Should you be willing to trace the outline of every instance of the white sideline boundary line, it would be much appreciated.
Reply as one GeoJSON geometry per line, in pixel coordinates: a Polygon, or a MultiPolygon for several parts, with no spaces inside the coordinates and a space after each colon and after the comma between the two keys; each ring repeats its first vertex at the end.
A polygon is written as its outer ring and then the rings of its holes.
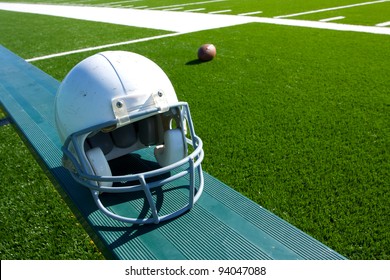
{"type": "Polygon", "coordinates": [[[297,16],[310,14],[323,12],[336,10],[361,6],[373,4],[376,4],[384,2],[388,2],[390,0],[378,0],[376,1],[375,1],[360,3],[342,6],[335,7],[322,9],[304,12],[286,15],[279,16],[273,17],[276,18],[284,18],[293,17],[297,16]]]}

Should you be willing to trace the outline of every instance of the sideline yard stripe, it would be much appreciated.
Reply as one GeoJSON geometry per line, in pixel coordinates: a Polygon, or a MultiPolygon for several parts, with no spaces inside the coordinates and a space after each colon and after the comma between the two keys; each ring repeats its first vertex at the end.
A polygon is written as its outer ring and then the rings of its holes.
{"type": "Polygon", "coordinates": [[[185,34],[185,32],[181,33],[173,33],[161,35],[150,37],[138,39],[133,40],[129,41],[115,43],[92,47],[81,49],[64,52],[43,56],[27,59],[25,60],[28,62],[43,60],[58,57],[74,54],[79,53],[97,50],[114,47],[119,46],[126,45],[143,42],[164,38],[177,36],[183,34],[185,34]]]}
{"type": "MultiPolygon", "coordinates": [[[[134,2],[143,1],[141,0],[123,0],[125,1],[111,2],[103,4],[100,5],[109,5],[109,6],[117,4],[121,4],[134,2]]],[[[80,2],[81,1],[77,2],[80,3],[80,2]]]]}
{"type": "Polygon", "coordinates": [[[175,11],[180,10],[185,8],[183,7],[177,7],[173,8],[163,9],[163,11],[175,11]]]}
{"type": "Polygon", "coordinates": [[[251,15],[260,14],[263,12],[261,11],[256,11],[254,12],[250,12],[238,14],[238,16],[247,16],[251,15]]]}
{"type": "Polygon", "coordinates": [[[186,10],[183,12],[193,12],[205,10],[207,8],[198,8],[196,9],[186,10]]]}
{"type": "Polygon", "coordinates": [[[383,2],[387,2],[390,0],[376,0],[378,1],[367,2],[354,4],[342,6],[335,7],[322,9],[304,12],[286,15],[279,16],[273,17],[276,18],[283,18],[292,17],[309,14],[317,13],[335,10],[349,8],[366,5],[382,3],[383,2]]]}
{"type": "Polygon", "coordinates": [[[225,10],[223,10],[217,11],[207,12],[210,14],[218,14],[227,12],[231,12],[231,10],[229,9],[225,10]]]}
{"type": "Polygon", "coordinates": [[[377,25],[375,26],[382,27],[390,26],[390,21],[386,22],[382,22],[384,23],[375,24],[377,25]]]}
{"type": "Polygon", "coordinates": [[[337,17],[327,18],[319,20],[321,22],[326,22],[338,20],[346,18],[343,16],[339,16],[337,17]]]}
{"type": "Polygon", "coordinates": [[[227,0],[208,0],[210,1],[195,2],[191,3],[179,4],[164,6],[154,7],[150,8],[150,10],[159,9],[169,8],[176,7],[180,7],[196,5],[200,5],[212,3],[219,2],[223,2],[227,0]]]}

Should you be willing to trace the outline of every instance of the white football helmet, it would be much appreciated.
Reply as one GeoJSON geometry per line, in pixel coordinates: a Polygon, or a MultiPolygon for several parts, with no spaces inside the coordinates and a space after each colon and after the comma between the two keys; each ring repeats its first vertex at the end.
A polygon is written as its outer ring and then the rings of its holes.
{"type": "Polygon", "coordinates": [[[152,61],[138,54],[122,51],[108,51],[96,54],[83,60],[72,69],[61,83],[55,99],[55,115],[58,132],[63,144],[63,165],[70,170],[75,180],[90,189],[95,202],[99,209],[110,217],[124,222],[141,224],[156,223],[176,217],[191,209],[202,193],[204,184],[201,162],[203,158],[202,141],[195,133],[187,102],[179,102],[170,80],[160,67],[152,61]],[[112,206],[104,206],[101,197],[110,193],[129,193],[138,197],[142,196],[147,208],[140,206],[139,211],[135,217],[116,213],[112,206]],[[159,188],[164,188],[163,194],[179,188],[174,182],[178,180],[182,180],[179,184],[182,192],[189,196],[178,209],[164,210],[163,215],[159,211],[163,198],[152,193],[159,188]],[[138,163],[134,165],[134,158],[138,158],[138,163]],[[143,161],[149,161],[145,168],[143,161]],[[183,179],[186,183],[183,188],[183,179]]]}

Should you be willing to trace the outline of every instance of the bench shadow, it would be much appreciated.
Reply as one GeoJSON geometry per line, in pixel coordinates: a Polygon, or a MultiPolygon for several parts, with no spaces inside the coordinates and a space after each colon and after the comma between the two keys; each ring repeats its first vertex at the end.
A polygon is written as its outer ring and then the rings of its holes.
{"type": "MultiPolygon", "coordinates": [[[[143,225],[126,223],[115,221],[107,225],[104,221],[99,225],[99,220],[95,220],[93,225],[88,217],[95,215],[97,211],[100,211],[94,202],[89,189],[75,181],[70,174],[63,166],[52,169],[57,178],[65,179],[67,183],[61,185],[65,186],[65,197],[70,198],[71,203],[67,203],[72,209],[84,221],[82,224],[87,225],[86,230],[94,235],[100,236],[105,232],[121,232],[120,236],[113,239],[111,243],[105,245],[105,252],[113,252],[114,249],[120,247],[125,244],[138,237],[148,233],[174,221],[176,218],[156,224],[147,224],[143,225]]],[[[100,195],[100,199],[105,206],[115,209],[115,207],[124,207],[128,204],[136,202],[140,209],[137,213],[136,218],[142,219],[147,218],[151,215],[149,204],[143,191],[117,194],[111,193],[104,193],[100,195]]],[[[131,154],[122,159],[126,161],[126,166],[120,161],[113,161],[109,164],[113,171],[113,175],[120,175],[132,173],[140,173],[150,171],[160,166],[155,162],[142,159],[140,155],[135,154],[131,154]],[[128,170],[130,165],[131,171],[128,170]]],[[[164,189],[160,187],[156,187],[151,191],[157,210],[160,211],[164,203],[165,197],[168,193],[177,191],[188,190],[188,186],[180,186],[164,189]]],[[[160,180],[171,176],[170,172],[146,180],[149,181],[160,180]]],[[[115,185],[120,188],[122,184],[115,185]]]]}

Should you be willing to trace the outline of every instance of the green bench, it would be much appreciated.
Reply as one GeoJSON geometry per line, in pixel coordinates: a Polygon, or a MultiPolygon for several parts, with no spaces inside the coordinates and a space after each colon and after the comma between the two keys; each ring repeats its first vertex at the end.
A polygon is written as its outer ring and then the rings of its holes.
{"type": "MultiPolygon", "coordinates": [[[[156,225],[135,225],[122,223],[109,218],[98,210],[88,190],[75,182],[69,173],[61,164],[62,152],[54,121],[54,98],[59,82],[0,45],[0,101],[12,122],[22,135],[27,145],[33,149],[44,167],[48,170],[57,188],[99,248],[107,258],[120,259],[244,259],[346,259],[341,255],[232,189],[212,176],[204,172],[205,188],[201,197],[192,210],[176,219],[156,225]]],[[[141,158],[152,158],[147,154],[139,154],[141,158]]],[[[175,199],[166,197],[167,202],[175,199]]],[[[117,201],[119,205],[124,201],[117,201]]]]}

